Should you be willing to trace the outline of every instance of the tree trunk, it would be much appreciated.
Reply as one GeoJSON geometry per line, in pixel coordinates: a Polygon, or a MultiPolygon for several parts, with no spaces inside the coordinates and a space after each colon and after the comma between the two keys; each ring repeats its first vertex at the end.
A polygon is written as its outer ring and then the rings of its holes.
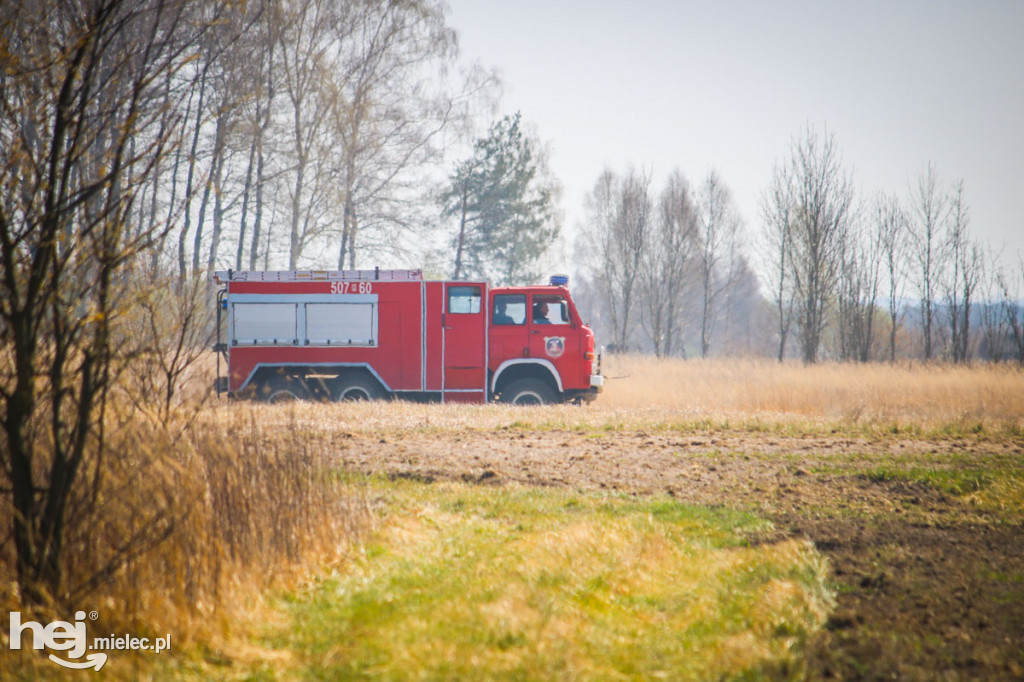
{"type": "Polygon", "coordinates": [[[187,274],[187,263],[185,246],[191,223],[191,203],[193,196],[193,187],[196,158],[201,128],[207,72],[204,68],[200,81],[200,89],[191,149],[189,156],[188,170],[186,182],[184,212],[184,223],[179,235],[178,252],[179,279],[183,281],[187,274]]]}
{"type": "MultiPolygon", "coordinates": [[[[217,121],[214,150],[214,157],[211,169],[211,178],[206,191],[213,187],[214,205],[212,219],[211,241],[207,266],[208,271],[213,271],[218,253],[220,239],[222,232],[223,208],[223,194],[222,179],[224,160],[226,153],[226,146],[225,141],[228,113],[226,106],[221,111],[217,121]]],[[[204,204],[207,197],[204,196],[204,204]]]]}
{"type": "Polygon", "coordinates": [[[256,140],[255,136],[251,142],[242,195],[242,203],[239,228],[238,242],[236,251],[235,266],[235,270],[242,270],[245,247],[246,241],[248,209],[250,201],[252,182],[252,177],[254,173],[256,146],[256,140]]]}
{"type": "Polygon", "coordinates": [[[460,223],[456,249],[453,277],[454,280],[458,280],[462,273],[462,261],[465,242],[468,219],[468,183],[464,183],[460,205],[461,203],[460,223]]]}

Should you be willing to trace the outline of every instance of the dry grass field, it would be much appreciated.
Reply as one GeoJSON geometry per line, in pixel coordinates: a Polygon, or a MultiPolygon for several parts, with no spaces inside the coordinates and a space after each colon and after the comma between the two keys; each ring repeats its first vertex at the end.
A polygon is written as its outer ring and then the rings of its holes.
{"type": "Polygon", "coordinates": [[[1007,426],[1024,424],[1024,373],[1017,365],[986,365],[967,366],[904,364],[874,364],[864,365],[829,363],[807,366],[761,360],[663,361],[648,357],[612,357],[607,364],[607,373],[612,377],[607,395],[602,397],[601,407],[701,415],[736,415],[744,420],[789,421],[802,418],[833,421],[849,424],[904,424],[927,428],[950,424],[1007,426]]]}
{"type": "MultiPolygon", "coordinates": [[[[484,677],[600,679],[616,671],[641,679],[672,658],[667,653],[631,669],[643,652],[685,651],[703,661],[686,675],[669,666],[668,678],[951,679],[1024,678],[1024,371],[1015,366],[873,365],[782,365],[766,361],[672,361],[612,356],[606,363],[607,389],[592,405],[526,408],[413,404],[401,402],[267,405],[220,402],[201,408],[188,430],[188,450],[208,488],[193,540],[211,553],[191,564],[174,554],[190,551],[180,537],[155,557],[199,571],[211,555],[224,578],[203,592],[207,611],[223,614],[215,631],[197,632],[176,659],[135,661],[130,677],[301,679],[308,677],[395,677],[490,673],[484,677]],[[761,583],[701,588],[701,592],[741,595],[709,639],[672,645],[672,630],[642,630],[649,647],[586,660],[552,649],[546,637],[601,651],[642,631],[618,614],[594,640],[563,628],[538,640],[516,630],[480,642],[482,668],[445,668],[474,657],[458,630],[444,631],[442,645],[406,646],[400,656],[375,645],[370,652],[339,643],[354,634],[371,643],[394,637],[383,627],[398,612],[414,620],[392,622],[396,633],[430,627],[440,612],[413,587],[467,565],[487,584],[514,584],[464,557],[492,556],[487,564],[523,573],[506,555],[512,549],[543,564],[552,537],[590,537],[578,559],[590,572],[542,580],[543,589],[565,584],[600,605],[613,577],[662,585],[643,598],[643,620],[660,623],[659,610],[681,599],[664,590],[673,564],[693,556],[667,541],[679,531],[661,525],[641,543],[659,569],[629,577],[631,536],[664,509],[692,509],[706,525],[697,536],[721,534],[723,546],[748,547],[751,567],[797,552],[822,570],[831,597],[815,596],[816,583],[778,577],[798,569],[781,565],[761,583]],[[770,598],[750,599],[778,581],[802,603],[829,604],[826,614],[782,627],[770,598]],[[727,664],[722,642],[738,642],[766,632],[762,663],[727,664]],[[426,552],[414,562],[398,548],[411,541],[458,549],[438,559],[426,552]],[[381,616],[381,630],[353,629],[361,614],[381,616]],[[594,510],[573,526],[561,527],[581,509],[594,510]],[[609,512],[605,502],[627,505],[629,512],[609,512]]],[[[532,622],[540,612],[587,630],[596,622],[556,606],[550,592],[512,592],[505,602],[480,585],[452,580],[446,590],[498,599],[506,620],[532,622]]],[[[141,562],[132,594],[159,587],[158,564],[141,562]]],[[[176,597],[180,629],[189,629],[188,602],[176,597]]]]}
{"type": "Polygon", "coordinates": [[[786,431],[798,434],[843,432],[869,435],[902,432],[920,435],[986,434],[1010,438],[1024,435],[1024,370],[1014,365],[959,367],[945,365],[823,364],[819,365],[781,364],[765,360],[658,360],[650,357],[612,356],[605,361],[606,389],[596,401],[582,409],[558,405],[538,410],[511,410],[502,406],[472,407],[381,403],[340,411],[331,406],[302,416],[315,422],[319,416],[338,426],[359,430],[460,429],[490,429],[514,422],[538,428],[704,428],[733,431],[786,431]]]}
{"type": "Polygon", "coordinates": [[[608,389],[593,405],[514,409],[501,406],[456,406],[397,403],[283,406],[221,405],[209,414],[229,420],[255,411],[264,432],[291,431],[313,452],[329,453],[344,471],[376,476],[378,480],[409,480],[429,486],[452,482],[493,489],[555,489],[656,499],[755,513],[773,524],[754,544],[807,540],[827,559],[837,602],[824,626],[799,647],[800,665],[781,668],[770,676],[822,679],[1003,679],[1024,676],[1024,372],[1013,366],[952,367],[941,365],[783,365],[762,361],[659,361],[649,358],[611,357],[607,363],[608,389]]]}

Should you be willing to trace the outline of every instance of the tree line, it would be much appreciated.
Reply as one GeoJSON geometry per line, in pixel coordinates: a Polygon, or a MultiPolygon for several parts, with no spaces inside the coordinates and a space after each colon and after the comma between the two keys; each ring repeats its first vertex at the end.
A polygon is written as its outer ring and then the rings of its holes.
{"type": "MultiPolygon", "coordinates": [[[[177,246],[160,244],[153,257],[174,257],[179,273],[226,266],[238,269],[320,267],[350,268],[409,250],[436,218],[436,212],[424,210],[435,168],[443,163],[452,145],[463,139],[478,106],[490,96],[494,79],[482,70],[457,71],[457,37],[447,25],[444,6],[435,0],[337,2],[329,0],[262,0],[229,6],[195,46],[188,65],[156,87],[167,117],[179,126],[181,141],[151,174],[149,199],[153,207],[165,207],[168,220],[181,213],[175,228],[177,246]]],[[[197,12],[212,11],[194,3],[189,5],[197,12]]],[[[151,222],[154,216],[138,216],[139,223],[151,222]]]]}
{"type": "MultiPolygon", "coordinates": [[[[516,114],[501,118],[477,139],[472,135],[479,120],[493,110],[500,82],[483,68],[459,66],[457,35],[447,24],[446,7],[440,0],[356,0],[225,0],[214,4],[182,0],[92,0],[84,5],[118,9],[129,4],[142,12],[177,13],[200,29],[183,43],[175,65],[145,83],[145,107],[153,119],[128,131],[127,143],[150,161],[144,171],[133,174],[137,195],[127,219],[138,233],[159,233],[148,247],[151,269],[176,272],[180,281],[213,269],[351,268],[428,259],[434,275],[483,277],[506,283],[537,275],[536,262],[561,229],[555,209],[560,188],[548,170],[544,149],[516,114]]],[[[98,47],[109,56],[144,47],[145,37],[119,29],[120,43],[98,47]]]]}
{"type": "Polygon", "coordinates": [[[577,249],[589,264],[580,293],[584,307],[595,313],[612,350],[649,349],[659,356],[687,355],[692,344],[703,358],[710,354],[716,326],[734,320],[751,301],[753,275],[740,245],[742,223],[729,190],[717,173],[711,171],[695,189],[678,169],[672,172],[660,192],[655,192],[648,174],[632,169],[622,174],[605,169],[586,199],[586,221],[577,249]]]}
{"type": "Polygon", "coordinates": [[[649,176],[633,169],[621,174],[605,169],[587,197],[585,221],[577,251],[585,256],[581,297],[610,348],[679,356],[764,355],[813,363],[823,359],[861,362],[907,358],[963,363],[975,359],[1024,362],[1021,300],[1024,293],[1024,261],[1013,268],[1001,264],[999,254],[973,236],[964,182],[943,183],[931,162],[918,176],[904,197],[888,192],[872,197],[859,196],[833,134],[808,128],[792,141],[789,155],[777,162],[762,194],[756,230],[742,223],[723,179],[712,171],[694,188],[677,169],[655,193],[649,176]]]}

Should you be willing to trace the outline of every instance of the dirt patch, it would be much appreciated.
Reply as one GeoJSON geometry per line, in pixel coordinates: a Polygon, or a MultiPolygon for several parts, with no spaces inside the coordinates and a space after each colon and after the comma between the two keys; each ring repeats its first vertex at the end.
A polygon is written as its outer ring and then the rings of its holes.
{"type": "Polygon", "coordinates": [[[424,480],[463,480],[490,485],[517,484],[612,490],[637,495],[665,494],[685,502],[750,509],[775,521],[778,535],[808,537],[832,561],[838,605],[824,630],[809,645],[806,676],[812,679],[1024,679],[1024,527],[1018,517],[984,511],[921,482],[882,479],[865,473],[876,467],[948,467],[1023,466],[1020,443],[954,440],[862,440],[847,438],[797,437],[745,432],[718,434],[506,430],[403,434],[400,439],[358,435],[347,439],[339,454],[345,466],[359,471],[424,480]]]}
{"type": "Polygon", "coordinates": [[[814,677],[853,679],[1021,679],[1024,675],[1024,565],[1024,538],[1019,527],[970,522],[928,525],[912,522],[842,522],[789,516],[794,532],[813,538],[820,550],[830,557],[840,593],[836,610],[809,649],[809,665],[814,677]]]}

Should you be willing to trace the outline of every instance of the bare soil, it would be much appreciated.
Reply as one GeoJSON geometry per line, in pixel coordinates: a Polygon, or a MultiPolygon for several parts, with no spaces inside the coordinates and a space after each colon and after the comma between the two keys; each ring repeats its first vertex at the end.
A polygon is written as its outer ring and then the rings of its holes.
{"type": "Polygon", "coordinates": [[[746,432],[724,433],[534,431],[512,427],[490,431],[347,434],[338,451],[346,467],[363,472],[425,480],[461,480],[490,485],[564,486],[584,490],[610,490],[639,495],[669,495],[683,502],[748,509],[775,521],[775,535],[751,540],[766,543],[784,537],[806,537],[831,561],[838,603],[825,628],[807,645],[805,675],[808,679],[1024,679],[1024,526],[1019,514],[989,510],[925,483],[871,475],[877,467],[1024,468],[1024,443],[961,439],[862,439],[841,437],[792,437],[746,432]]]}

